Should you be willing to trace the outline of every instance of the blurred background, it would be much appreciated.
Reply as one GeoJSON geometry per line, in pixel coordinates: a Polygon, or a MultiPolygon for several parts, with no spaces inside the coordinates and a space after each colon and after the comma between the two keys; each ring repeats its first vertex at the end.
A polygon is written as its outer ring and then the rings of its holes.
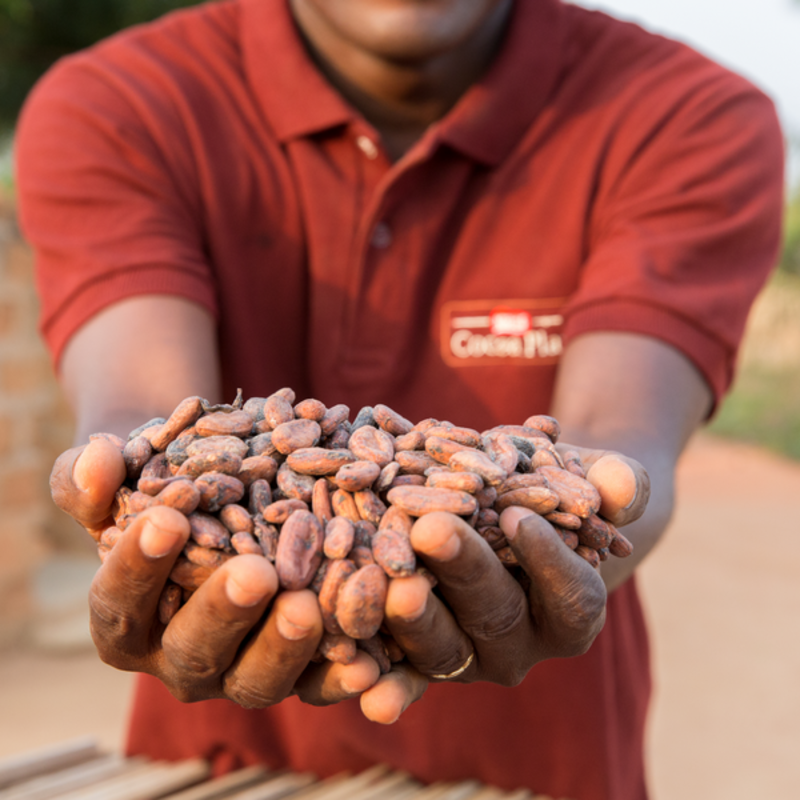
{"type": "MultiPolygon", "coordinates": [[[[800,638],[796,619],[800,606],[800,552],[795,499],[800,491],[800,2],[796,0],[614,0],[598,3],[583,2],[685,42],[752,80],[773,98],[784,126],[788,159],[784,246],[777,270],[753,309],[733,391],[708,429],[695,439],[681,465],[678,508],[670,535],[642,570],[640,581],[652,626],[656,692],[648,755],[654,800],[706,798],[793,800],[800,796],[800,638]]],[[[98,564],[90,539],[51,504],[46,482],[56,455],[72,444],[72,423],[36,330],[37,309],[30,252],[18,233],[14,210],[13,150],[15,117],[34,80],[56,59],[123,28],[193,3],[189,0],[0,0],[0,554],[0,757],[88,733],[109,749],[120,749],[132,677],[99,664],[88,635],[86,591],[98,564]]]]}

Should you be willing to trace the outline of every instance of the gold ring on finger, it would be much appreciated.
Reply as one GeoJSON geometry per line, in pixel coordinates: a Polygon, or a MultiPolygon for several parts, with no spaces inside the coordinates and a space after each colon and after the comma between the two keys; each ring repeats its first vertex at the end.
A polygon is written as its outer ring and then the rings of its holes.
{"type": "Polygon", "coordinates": [[[433,674],[428,677],[439,680],[447,680],[455,678],[459,676],[465,672],[474,660],[474,649],[468,657],[462,666],[451,672],[446,674],[433,674]]]}

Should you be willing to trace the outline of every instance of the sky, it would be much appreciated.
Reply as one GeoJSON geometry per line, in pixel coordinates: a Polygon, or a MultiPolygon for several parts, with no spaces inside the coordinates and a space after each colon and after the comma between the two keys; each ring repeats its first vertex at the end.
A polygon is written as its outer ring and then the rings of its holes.
{"type": "Polygon", "coordinates": [[[789,179],[792,186],[800,185],[800,0],[576,0],[577,4],[606,11],[614,16],[636,22],[648,29],[683,41],[754,82],[774,100],[786,134],[791,143],[789,163],[789,179]]]}

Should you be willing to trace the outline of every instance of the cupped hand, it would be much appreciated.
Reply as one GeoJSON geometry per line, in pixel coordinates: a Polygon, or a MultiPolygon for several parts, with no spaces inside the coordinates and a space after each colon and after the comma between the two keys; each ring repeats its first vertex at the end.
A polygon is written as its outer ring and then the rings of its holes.
{"type": "MultiPolygon", "coordinates": [[[[308,703],[325,704],[356,696],[376,682],[380,672],[374,660],[362,653],[350,665],[310,663],[322,633],[322,621],[316,597],[310,590],[278,592],[279,580],[271,562],[258,556],[240,555],[227,560],[197,589],[166,626],[159,620],[158,603],[170,573],[189,536],[190,524],[181,513],[165,506],[154,506],[139,514],[108,553],[91,586],[89,602],[92,635],[101,660],[119,669],[143,672],[158,677],[178,700],[186,702],[225,697],[247,708],[267,707],[294,693],[308,703]]],[[[96,537],[111,522],[113,496],[125,478],[125,465],[116,446],[98,438],[85,447],[67,451],[57,461],[50,480],[54,501],[96,537]]]]}
{"type": "MultiPolygon", "coordinates": [[[[430,681],[448,680],[465,683],[483,680],[506,686],[516,686],[537,663],[546,659],[584,654],[601,630],[605,620],[606,589],[598,570],[567,547],[549,522],[527,509],[512,506],[501,514],[500,524],[526,577],[524,585],[508,572],[485,541],[461,518],[444,513],[430,514],[417,520],[410,535],[414,549],[439,582],[435,593],[422,575],[394,580],[390,584],[386,606],[386,626],[407,655],[408,664],[397,665],[361,696],[362,712],[375,722],[390,723],[423,694],[430,681]]],[[[616,526],[626,525],[643,515],[650,491],[648,474],[638,462],[616,453],[563,446],[578,451],[587,469],[587,479],[597,487],[602,499],[601,514],[616,526]]]]}

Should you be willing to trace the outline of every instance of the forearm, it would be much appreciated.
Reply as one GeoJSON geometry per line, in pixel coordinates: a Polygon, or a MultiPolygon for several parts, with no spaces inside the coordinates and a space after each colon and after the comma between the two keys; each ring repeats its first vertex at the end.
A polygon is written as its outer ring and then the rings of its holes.
{"type": "Polygon", "coordinates": [[[603,564],[603,575],[609,589],[615,588],[627,579],[656,544],[668,525],[674,505],[675,467],[685,444],[707,415],[711,400],[710,391],[701,376],[682,354],[659,341],[632,334],[598,333],[581,337],[569,345],[562,362],[551,412],[562,424],[562,441],[588,448],[615,451],[642,463],[650,478],[650,498],[644,513],[637,521],[624,528],[624,533],[634,544],[634,554],[626,559],[610,559],[603,564]]]}
{"type": "Polygon", "coordinates": [[[60,378],[76,418],[76,444],[85,443],[91,433],[102,431],[125,436],[134,428],[155,416],[168,416],[180,400],[189,395],[200,395],[216,403],[219,398],[219,373],[213,320],[203,308],[180,298],[164,296],[139,296],[116,304],[103,311],[76,332],[65,350],[61,365],[60,378]]]}

